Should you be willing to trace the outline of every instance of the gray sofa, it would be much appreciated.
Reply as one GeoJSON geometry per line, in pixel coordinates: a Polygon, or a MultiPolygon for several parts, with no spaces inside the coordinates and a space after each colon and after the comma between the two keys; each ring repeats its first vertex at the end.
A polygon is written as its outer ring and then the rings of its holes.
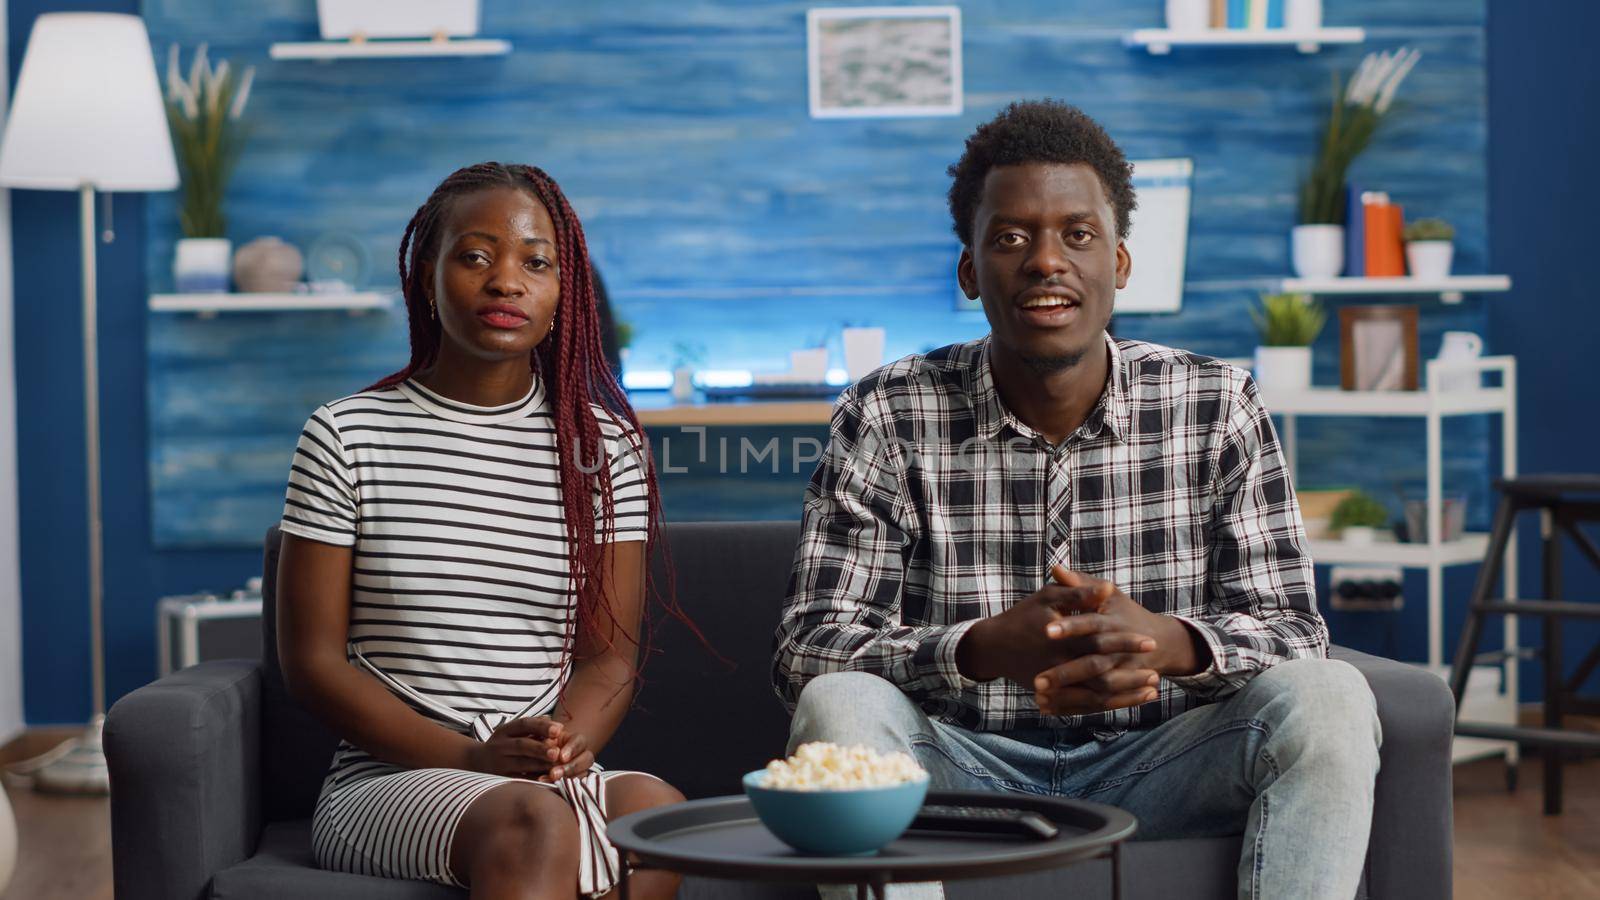
{"type": "MultiPolygon", "coordinates": [[[[124,696],[109,713],[105,739],[111,770],[115,892],[119,900],[191,900],[195,898],[437,898],[462,898],[463,893],[430,884],[384,880],[318,870],[309,853],[309,817],[336,739],[286,696],[274,651],[273,606],[278,535],[267,538],[263,661],[219,661],[177,672],[124,696]]],[[[691,797],[738,793],[738,776],[783,751],[787,719],[768,686],[771,633],[799,532],[796,523],[676,524],[666,534],[676,569],[675,594],[727,661],[714,659],[676,622],[663,625],[634,712],[600,758],[612,768],[641,768],[663,776],[691,797]]],[[[1336,648],[1366,675],[1377,698],[1384,734],[1374,826],[1364,879],[1364,896],[1413,900],[1451,897],[1451,697],[1441,679],[1408,665],[1336,648]]],[[[1128,898],[1232,898],[1240,840],[1235,838],[1133,843],[1124,857],[1128,898]]],[[[1109,897],[1108,864],[1101,860],[1062,870],[984,881],[950,883],[949,897],[1109,897]]],[[[691,878],[679,892],[682,898],[813,898],[816,893],[796,886],[760,885],[691,878]]]]}

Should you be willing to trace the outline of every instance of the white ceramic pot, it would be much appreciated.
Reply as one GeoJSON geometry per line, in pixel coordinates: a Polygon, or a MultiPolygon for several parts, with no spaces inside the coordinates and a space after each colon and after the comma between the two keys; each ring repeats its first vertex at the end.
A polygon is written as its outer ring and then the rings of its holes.
{"type": "Polygon", "coordinates": [[[0,895],[4,894],[7,886],[14,872],[17,855],[18,835],[15,819],[4,788],[0,786],[0,895]]]}
{"type": "Polygon", "coordinates": [[[1274,391],[1292,391],[1309,389],[1311,383],[1312,359],[1311,348],[1306,346],[1258,346],[1255,351],[1255,379],[1260,389],[1274,391]]]}
{"type": "Polygon", "coordinates": [[[1322,28],[1323,12],[1322,0],[1286,0],[1285,13],[1285,29],[1292,31],[1308,31],[1322,28]]]}
{"type": "Polygon", "coordinates": [[[1369,526],[1347,526],[1341,529],[1341,538],[1346,544],[1363,545],[1369,545],[1375,542],[1376,534],[1376,528],[1369,526]]]}
{"type": "Polygon", "coordinates": [[[851,382],[857,381],[882,365],[885,345],[885,330],[880,327],[865,327],[861,328],[845,328],[841,331],[847,376],[851,382]]]}
{"type": "Polygon", "coordinates": [[[1207,30],[1210,26],[1210,0],[1166,0],[1165,8],[1167,29],[1177,32],[1189,33],[1207,30]]]}
{"type": "Polygon", "coordinates": [[[216,293],[228,291],[231,268],[231,242],[224,238],[184,238],[177,241],[175,248],[173,274],[175,289],[181,293],[216,293]]]}
{"type": "Polygon", "coordinates": [[[1453,241],[1431,241],[1411,241],[1406,243],[1406,251],[1409,271],[1412,277],[1422,279],[1443,279],[1450,276],[1453,258],[1453,241]]]}
{"type": "Polygon", "coordinates": [[[1344,228],[1338,225],[1317,224],[1294,226],[1291,235],[1293,268],[1300,278],[1335,278],[1342,273],[1344,266],[1344,228]]]}

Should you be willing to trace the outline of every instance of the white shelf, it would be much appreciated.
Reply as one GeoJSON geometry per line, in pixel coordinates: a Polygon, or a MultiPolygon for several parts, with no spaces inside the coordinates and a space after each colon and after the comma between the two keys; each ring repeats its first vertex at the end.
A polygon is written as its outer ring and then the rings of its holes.
{"type": "Polygon", "coordinates": [[[1357,278],[1288,278],[1281,282],[1280,291],[1324,295],[1431,294],[1439,294],[1444,302],[1459,302],[1464,293],[1503,292],[1511,289],[1511,278],[1506,275],[1463,275],[1439,279],[1421,279],[1410,277],[1357,278]]]}
{"type": "Polygon", "coordinates": [[[1341,27],[1291,31],[1284,29],[1252,30],[1242,29],[1214,29],[1199,31],[1176,31],[1165,29],[1142,29],[1131,32],[1124,37],[1124,43],[1131,47],[1143,47],[1152,55],[1168,55],[1174,47],[1248,47],[1293,46],[1303,53],[1315,53],[1325,44],[1352,44],[1364,42],[1366,36],[1364,29],[1357,27],[1341,27]]]}
{"type": "Polygon", "coordinates": [[[210,318],[220,313],[329,310],[355,312],[390,308],[393,304],[392,294],[379,292],[359,292],[339,294],[296,293],[191,293],[150,295],[149,311],[164,313],[193,313],[210,318]]]}
{"type": "Polygon", "coordinates": [[[1340,539],[1313,539],[1309,541],[1309,551],[1314,562],[1320,565],[1373,564],[1420,568],[1436,565],[1448,566],[1482,562],[1488,545],[1488,535],[1483,533],[1466,533],[1459,540],[1442,543],[1436,547],[1427,544],[1392,541],[1378,541],[1368,544],[1348,543],[1340,539]]]}
{"type": "Polygon", "coordinates": [[[1316,388],[1300,391],[1276,391],[1261,389],[1263,403],[1270,413],[1277,415],[1420,417],[1432,415],[1450,416],[1484,413],[1503,412],[1512,400],[1501,386],[1467,391],[1435,392],[1424,391],[1346,391],[1335,388],[1316,388]]]}
{"type": "Polygon", "coordinates": [[[386,40],[287,42],[273,43],[270,48],[270,58],[282,60],[322,60],[368,58],[385,58],[497,56],[509,53],[511,46],[509,41],[496,39],[468,39],[446,40],[421,39],[417,40],[386,40]]]}

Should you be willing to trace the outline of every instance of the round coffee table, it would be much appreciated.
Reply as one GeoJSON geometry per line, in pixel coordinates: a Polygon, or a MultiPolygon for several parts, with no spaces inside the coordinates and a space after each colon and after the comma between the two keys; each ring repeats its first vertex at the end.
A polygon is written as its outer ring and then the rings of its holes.
{"type": "MultiPolygon", "coordinates": [[[[1131,814],[1104,804],[1012,793],[954,791],[929,793],[926,804],[1021,809],[1041,813],[1061,830],[1052,840],[912,830],[870,857],[812,856],[791,849],[768,831],[744,796],[709,798],[630,814],[609,824],[610,841],[634,860],[634,869],[658,869],[717,878],[822,884],[857,884],[859,898],[869,891],[880,900],[888,883],[956,880],[1031,872],[1111,856],[1113,900],[1121,900],[1120,845],[1136,831],[1137,823],[1131,814]]],[[[626,865],[618,891],[622,900],[629,898],[626,865]]]]}

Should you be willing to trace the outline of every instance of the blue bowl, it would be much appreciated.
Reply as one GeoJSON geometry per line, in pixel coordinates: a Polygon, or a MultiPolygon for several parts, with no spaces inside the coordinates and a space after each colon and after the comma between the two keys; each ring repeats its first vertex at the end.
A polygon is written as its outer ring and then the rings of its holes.
{"type": "Polygon", "coordinates": [[[804,791],[766,788],[758,784],[766,770],[757,770],[744,775],[744,790],[761,821],[778,838],[795,849],[806,853],[837,856],[871,855],[904,833],[921,808],[929,783],[927,778],[885,787],[848,790],[824,790],[804,791]]]}

